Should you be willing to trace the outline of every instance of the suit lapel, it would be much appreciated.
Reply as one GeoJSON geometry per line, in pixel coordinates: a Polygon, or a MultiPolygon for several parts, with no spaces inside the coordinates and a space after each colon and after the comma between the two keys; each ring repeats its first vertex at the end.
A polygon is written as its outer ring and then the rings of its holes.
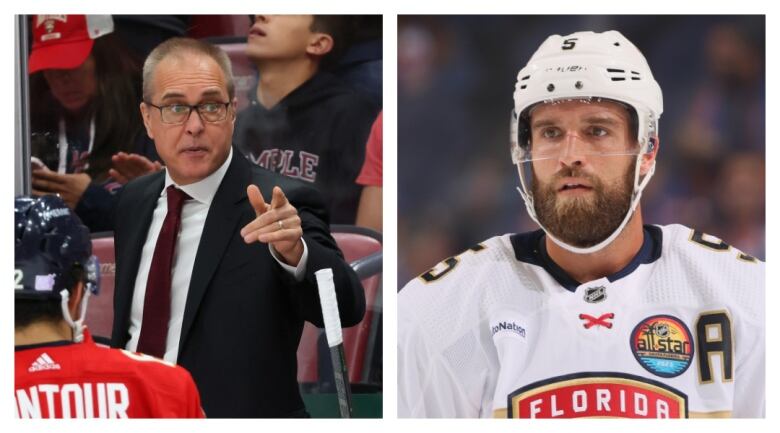
{"type": "MultiPolygon", "coordinates": [[[[160,171],[146,186],[139,189],[140,196],[130,198],[130,203],[137,203],[137,208],[133,209],[133,214],[124,216],[124,223],[127,228],[123,231],[127,235],[122,239],[127,245],[120,250],[116,250],[116,254],[122,254],[121,262],[123,267],[120,280],[114,285],[117,289],[115,293],[118,298],[115,303],[116,313],[120,319],[117,323],[126,331],[129,327],[129,318],[133,294],[143,247],[146,240],[153,213],[164,184],[164,172],[160,171]]],[[[123,346],[125,341],[120,341],[123,346]]]]}
{"type": "Polygon", "coordinates": [[[239,152],[234,149],[232,161],[212,201],[205,223],[195,260],[186,302],[179,345],[179,356],[188,336],[195,316],[207,289],[230,242],[233,237],[239,236],[237,227],[242,215],[243,203],[246,199],[246,188],[251,180],[251,170],[248,163],[239,152]]]}

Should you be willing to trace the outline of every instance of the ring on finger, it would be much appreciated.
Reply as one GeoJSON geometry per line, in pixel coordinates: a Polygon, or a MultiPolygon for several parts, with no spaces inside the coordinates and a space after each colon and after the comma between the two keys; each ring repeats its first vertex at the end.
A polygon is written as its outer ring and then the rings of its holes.
{"type": "Polygon", "coordinates": [[[281,220],[277,220],[277,224],[278,224],[280,230],[283,230],[284,228],[283,221],[281,220]]]}

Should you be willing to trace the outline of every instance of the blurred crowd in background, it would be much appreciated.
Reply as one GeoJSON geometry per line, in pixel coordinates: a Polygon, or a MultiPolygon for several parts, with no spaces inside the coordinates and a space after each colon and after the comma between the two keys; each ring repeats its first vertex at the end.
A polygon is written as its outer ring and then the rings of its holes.
{"type": "Polygon", "coordinates": [[[591,16],[399,16],[398,43],[398,287],[442,260],[492,236],[538,229],[528,216],[516,187],[519,182],[509,151],[509,124],[516,75],[547,36],[586,30],[599,32],[613,29],[621,32],[643,52],[664,94],[664,112],[660,119],[660,150],[655,176],[643,193],[642,205],[645,224],[681,224],[706,232],[751,255],[765,260],[765,17],[756,16],[591,16]]]}

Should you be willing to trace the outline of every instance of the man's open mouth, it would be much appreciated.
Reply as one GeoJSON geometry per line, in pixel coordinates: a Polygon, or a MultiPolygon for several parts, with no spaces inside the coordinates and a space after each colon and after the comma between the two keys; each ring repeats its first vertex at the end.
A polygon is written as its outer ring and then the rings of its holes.
{"type": "Polygon", "coordinates": [[[578,189],[583,190],[588,190],[593,189],[589,186],[577,183],[565,183],[560,189],[559,187],[559,191],[576,190],[578,189]]]}

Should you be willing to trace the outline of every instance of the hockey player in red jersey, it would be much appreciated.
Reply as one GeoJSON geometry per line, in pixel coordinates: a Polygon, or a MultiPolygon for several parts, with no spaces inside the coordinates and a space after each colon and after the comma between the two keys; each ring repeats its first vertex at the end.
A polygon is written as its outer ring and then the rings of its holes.
{"type": "Polygon", "coordinates": [[[197,389],[189,373],[181,367],[149,356],[97,345],[83,324],[89,295],[98,291],[99,268],[95,257],[91,255],[91,242],[88,230],[59,197],[46,196],[39,198],[20,197],[15,200],[15,384],[16,416],[22,418],[204,418],[197,389]]]}

